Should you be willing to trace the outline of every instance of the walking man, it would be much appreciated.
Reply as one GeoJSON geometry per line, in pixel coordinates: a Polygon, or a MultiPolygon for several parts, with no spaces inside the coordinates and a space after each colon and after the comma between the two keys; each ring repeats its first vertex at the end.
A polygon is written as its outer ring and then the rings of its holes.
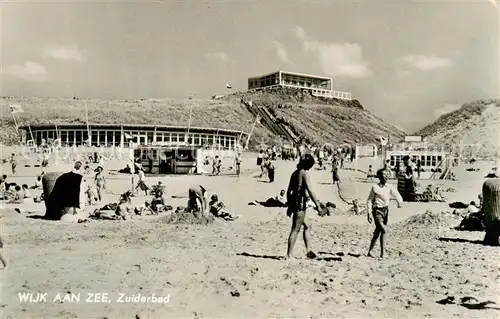
{"type": "Polygon", "coordinates": [[[389,171],[381,169],[377,171],[377,176],[379,180],[379,183],[373,185],[367,200],[367,218],[369,223],[371,223],[373,217],[375,224],[375,228],[367,256],[369,257],[373,257],[371,253],[379,236],[380,238],[380,244],[381,248],[380,257],[383,258],[384,254],[384,241],[385,237],[389,211],[388,207],[391,197],[394,197],[398,203],[398,208],[401,208],[403,200],[398,191],[391,185],[386,183],[389,176],[389,171]]]}

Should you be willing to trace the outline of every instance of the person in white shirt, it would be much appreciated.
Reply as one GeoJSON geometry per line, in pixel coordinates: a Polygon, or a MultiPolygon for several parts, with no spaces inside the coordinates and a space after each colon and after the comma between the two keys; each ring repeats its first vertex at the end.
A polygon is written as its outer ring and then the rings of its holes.
{"type": "Polygon", "coordinates": [[[372,258],[371,252],[373,249],[378,238],[380,237],[380,244],[381,248],[380,257],[383,258],[384,254],[384,242],[389,211],[388,209],[389,203],[392,197],[396,199],[398,203],[398,208],[402,207],[403,200],[398,191],[391,185],[386,183],[389,176],[390,172],[383,169],[377,170],[377,178],[379,179],[379,183],[373,185],[367,200],[367,214],[368,222],[371,223],[373,218],[376,226],[371,242],[367,256],[372,258]]]}
{"type": "Polygon", "coordinates": [[[143,169],[141,165],[140,169],[139,167],[137,172],[139,179],[138,183],[135,189],[136,192],[139,188],[144,191],[146,196],[148,195],[148,192],[149,188],[146,184],[145,179],[145,174],[143,169]]]}

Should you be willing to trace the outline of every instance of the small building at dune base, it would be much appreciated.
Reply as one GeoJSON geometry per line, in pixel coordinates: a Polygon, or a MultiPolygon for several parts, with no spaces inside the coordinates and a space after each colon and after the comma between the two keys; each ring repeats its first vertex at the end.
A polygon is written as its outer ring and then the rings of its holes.
{"type": "Polygon", "coordinates": [[[133,145],[181,146],[204,147],[214,147],[220,149],[234,149],[236,145],[246,140],[248,134],[241,131],[227,129],[178,126],[168,126],[132,124],[88,124],[66,124],[61,125],[45,124],[36,124],[38,125],[24,126],[20,127],[23,146],[29,144],[36,146],[41,146],[50,141],[59,140],[61,146],[79,146],[84,145],[109,147],[113,146],[127,148],[133,145]]]}

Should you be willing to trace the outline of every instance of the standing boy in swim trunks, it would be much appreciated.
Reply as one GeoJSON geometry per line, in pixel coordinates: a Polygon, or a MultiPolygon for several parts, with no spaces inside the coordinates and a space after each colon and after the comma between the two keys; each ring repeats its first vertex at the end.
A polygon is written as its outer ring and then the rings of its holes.
{"type": "Polygon", "coordinates": [[[380,237],[380,244],[381,248],[380,257],[383,258],[384,254],[384,242],[389,213],[388,206],[391,198],[394,197],[398,203],[398,208],[401,208],[403,200],[398,191],[391,185],[386,183],[390,173],[388,170],[381,169],[377,171],[377,178],[379,179],[379,183],[373,185],[367,200],[367,219],[370,224],[372,221],[372,215],[375,222],[375,228],[367,256],[372,257],[371,252],[373,249],[378,238],[380,237]]]}
{"type": "Polygon", "coordinates": [[[292,228],[288,240],[287,260],[288,259],[292,258],[293,249],[299,232],[302,226],[304,227],[303,236],[308,258],[315,258],[316,255],[310,250],[309,243],[309,227],[306,223],[305,220],[307,201],[307,193],[313,202],[317,211],[320,212],[322,211],[320,204],[312,190],[308,172],[314,165],[314,157],[310,154],[306,154],[301,157],[296,169],[292,174],[289,184],[287,194],[288,208],[287,215],[293,219],[292,228]]]}

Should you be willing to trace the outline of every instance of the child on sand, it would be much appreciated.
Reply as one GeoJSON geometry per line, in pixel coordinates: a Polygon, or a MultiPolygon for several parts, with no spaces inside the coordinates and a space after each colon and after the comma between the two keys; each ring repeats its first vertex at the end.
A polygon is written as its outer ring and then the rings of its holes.
{"type": "Polygon", "coordinates": [[[220,174],[221,164],[221,160],[220,160],[218,155],[216,155],[213,161],[213,168],[212,175],[218,175],[220,174]]]}
{"type": "Polygon", "coordinates": [[[369,165],[369,166],[367,174],[367,180],[369,179],[371,182],[373,179],[373,177],[375,177],[372,170],[372,165],[369,165]]]}
{"type": "Polygon", "coordinates": [[[384,254],[384,242],[389,211],[388,207],[391,197],[394,197],[398,203],[398,208],[402,207],[403,200],[398,191],[391,185],[387,183],[390,172],[387,170],[381,169],[377,171],[377,176],[379,180],[379,184],[374,184],[372,187],[367,200],[367,219],[370,224],[372,221],[372,215],[375,222],[375,228],[367,256],[372,257],[371,253],[379,236],[380,236],[380,244],[381,248],[380,257],[383,258],[384,254]]]}
{"type": "Polygon", "coordinates": [[[15,175],[16,173],[17,161],[14,153],[11,154],[11,159],[10,161],[12,170],[12,174],[15,175]]]}
{"type": "Polygon", "coordinates": [[[236,156],[235,160],[235,164],[236,174],[239,178],[240,175],[240,168],[242,160],[241,158],[241,154],[238,153],[236,156]]]}
{"type": "Polygon", "coordinates": [[[22,186],[23,198],[30,198],[32,197],[27,184],[23,184],[22,186]]]}
{"type": "Polygon", "coordinates": [[[106,185],[105,178],[103,172],[103,167],[100,166],[96,168],[95,173],[96,171],[95,179],[97,195],[98,200],[101,201],[102,201],[102,196],[106,185]]]}
{"type": "Polygon", "coordinates": [[[292,226],[288,240],[287,259],[292,258],[293,249],[298,235],[302,227],[304,228],[303,233],[303,237],[307,253],[306,256],[309,258],[314,258],[317,256],[310,250],[309,243],[309,228],[305,221],[307,201],[307,194],[315,205],[315,209],[323,216],[323,210],[319,202],[313,192],[311,187],[312,185],[307,172],[314,166],[314,157],[310,154],[304,154],[301,158],[297,166],[297,169],[292,173],[287,192],[287,196],[288,208],[287,215],[293,219],[292,226]]]}

